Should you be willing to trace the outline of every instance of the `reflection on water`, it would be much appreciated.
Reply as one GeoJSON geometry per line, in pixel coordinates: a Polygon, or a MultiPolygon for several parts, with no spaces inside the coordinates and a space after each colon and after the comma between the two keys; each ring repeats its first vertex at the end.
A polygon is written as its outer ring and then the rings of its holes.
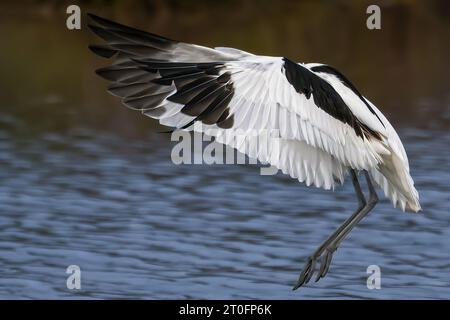
{"type": "Polygon", "coordinates": [[[286,176],[260,176],[256,166],[173,165],[170,159],[171,144],[167,135],[160,135],[154,122],[119,106],[118,102],[105,94],[105,84],[92,73],[100,61],[90,55],[85,46],[94,39],[86,31],[70,32],[64,29],[64,15],[45,10],[25,12],[9,7],[16,15],[0,10],[0,37],[6,42],[0,53],[0,230],[0,298],[343,298],[450,298],[450,265],[449,146],[450,97],[448,93],[449,18],[443,1],[413,2],[408,5],[396,1],[383,9],[383,29],[373,33],[359,26],[365,23],[364,6],[328,5],[321,2],[287,2],[280,6],[265,4],[256,9],[247,4],[237,10],[235,1],[217,8],[189,7],[170,9],[159,3],[147,17],[135,8],[127,11],[139,12],[133,19],[124,15],[120,6],[103,14],[176,38],[209,45],[229,45],[264,54],[286,55],[304,61],[326,61],[343,70],[392,119],[404,141],[422,202],[423,214],[403,214],[384,200],[352,233],[335,255],[329,275],[318,283],[296,293],[290,290],[306,258],[351,212],[355,204],[351,184],[332,192],[307,188],[286,176]],[[82,291],[73,292],[66,289],[66,266],[78,264],[82,270],[82,291]],[[366,285],[366,267],[372,264],[380,265],[382,272],[382,290],[367,290],[366,285]]]}

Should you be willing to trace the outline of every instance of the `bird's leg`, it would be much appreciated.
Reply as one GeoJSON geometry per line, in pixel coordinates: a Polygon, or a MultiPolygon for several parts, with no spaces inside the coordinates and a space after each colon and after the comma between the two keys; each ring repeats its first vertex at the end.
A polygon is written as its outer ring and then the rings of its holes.
{"type": "MultiPolygon", "coordinates": [[[[321,255],[330,245],[343,231],[354,219],[356,219],[359,213],[366,205],[366,201],[363,193],[360,186],[357,175],[355,170],[351,169],[350,171],[352,178],[353,185],[356,193],[359,205],[358,208],[353,215],[344,222],[327,240],[323,242],[320,246],[308,259],[302,271],[296,284],[293,289],[293,291],[304,284],[308,283],[312,276],[315,270],[315,265],[317,260],[321,255]]],[[[328,254],[328,250],[325,259],[329,261],[322,261],[322,266],[330,265],[331,261],[332,254],[328,254]]]]}
{"type": "Polygon", "coordinates": [[[355,226],[372,210],[378,201],[378,197],[375,190],[370,177],[367,171],[364,171],[369,191],[369,199],[367,203],[361,210],[353,220],[344,228],[341,231],[326,248],[326,253],[320,269],[317,275],[316,281],[324,277],[327,273],[331,263],[331,259],[333,254],[336,250],[340,244],[355,226]]]}

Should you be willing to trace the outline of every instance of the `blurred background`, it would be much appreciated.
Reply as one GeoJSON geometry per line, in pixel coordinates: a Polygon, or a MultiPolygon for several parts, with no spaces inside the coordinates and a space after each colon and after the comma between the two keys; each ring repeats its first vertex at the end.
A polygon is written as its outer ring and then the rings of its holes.
{"type": "Polygon", "coordinates": [[[450,298],[450,214],[449,210],[450,78],[450,2],[445,0],[327,1],[205,1],[158,0],[152,1],[20,1],[7,1],[0,3],[0,291],[0,298],[139,298],[162,299],[192,298],[239,299],[389,298],[450,298]],[[260,176],[258,166],[226,165],[174,165],[169,158],[174,144],[154,121],[121,106],[118,100],[105,92],[106,85],[93,71],[106,63],[89,52],[87,45],[100,42],[85,28],[87,11],[177,40],[209,46],[231,46],[258,54],[284,56],[303,62],[323,62],[338,68],[383,112],[397,129],[405,145],[424,211],[420,214],[403,214],[385,200],[355,229],[334,256],[329,275],[318,283],[296,292],[290,290],[309,255],[354,209],[356,203],[350,183],[332,192],[308,188],[284,175],[260,176]],[[66,7],[77,3],[82,9],[82,31],[66,29],[66,7]],[[80,265],[82,290],[67,290],[65,269],[72,264],[80,265]],[[366,268],[373,264],[379,265],[382,272],[382,290],[368,290],[366,268]],[[371,3],[381,6],[381,30],[368,30],[366,9],[371,3]]]}

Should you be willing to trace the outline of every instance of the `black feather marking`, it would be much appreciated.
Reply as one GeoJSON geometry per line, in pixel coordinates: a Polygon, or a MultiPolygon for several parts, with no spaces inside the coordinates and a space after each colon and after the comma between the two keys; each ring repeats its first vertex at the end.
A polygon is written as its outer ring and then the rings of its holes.
{"type": "Polygon", "coordinates": [[[108,92],[116,96],[121,97],[125,97],[129,98],[134,97],[140,97],[148,95],[156,94],[165,92],[166,93],[170,93],[172,90],[166,87],[161,87],[151,83],[134,83],[128,84],[118,83],[114,83],[108,87],[108,92]]]}
{"type": "Polygon", "coordinates": [[[336,76],[341,82],[355,93],[371,112],[372,113],[376,116],[382,125],[384,126],[384,124],[366,100],[352,83],[340,72],[336,69],[330,66],[326,65],[318,65],[320,66],[315,66],[311,68],[312,71],[317,72],[321,72],[330,74],[336,76]]]}
{"type": "Polygon", "coordinates": [[[133,55],[138,55],[136,56],[143,55],[157,55],[160,50],[152,47],[138,44],[132,44],[128,43],[122,44],[117,44],[112,43],[110,46],[123,52],[133,55]]]}
{"type": "Polygon", "coordinates": [[[161,78],[157,78],[151,81],[153,82],[153,83],[165,86],[169,86],[172,85],[173,80],[168,79],[168,80],[161,78]]]}
{"type": "Polygon", "coordinates": [[[161,93],[155,94],[137,97],[127,97],[123,99],[123,103],[127,105],[129,107],[136,110],[144,110],[158,108],[156,107],[160,106],[169,93],[170,92],[163,92],[161,93]]]}
{"type": "Polygon", "coordinates": [[[219,66],[224,67],[223,63],[215,62],[172,62],[157,60],[150,58],[133,58],[133,61],[143,64],[156,69],[161,69],[174,68],[178,69],[188,67],[195,67],[202,70],[211,68],[212,67],[219,66]]]}
{"type": "Polygon", "coordinates": [[[142,83],[124,84],[118,83],[114,83],[108,87],[108,92],[112,94],[113,95],[120,97],[128,97],[133,95],[144,90],[148,87],[148,84],[142,83]]]}
{"type": "Polygon", "coordinates": [[[124,38],[123,38],[108,30],[88,23],[88,27],[98,36],[109,43],[111,45],[117,43],[127,43],[128,41],[124,38]]]}
{"type": "MultiPolygon", "coordinates": [[[[162,69],[156,68],[160,73],[162,77],[161,80],[177,80],[191,77],[195,77],[199,75],[203,76],[204,75],[218,75],[219,66],[218,65],[208,68],[188,67],[180,68],[162,69]]],[[[153,70],[155,68],[149,67],[153,70]]]]}
{"type": "Polygon", "coordinates": [[[148,82],[154,79],[157,76],[154,74],[150,74],[146,71],[138,68],[136,66],[132,67],[125,67],[112,66],[108,67],[102,68],[96,70],[96,73],[103,78],[110,81],[118,82],[123,83],[148,82]]]}
{"type": "Polygon", "coordinates": [[[188,115],[193,116],[198,116],[205,111],[218,95],[220,95],[221,89],[225,86],[214,83],[203,90],[199,93],[190,101],[182,108],[181,112],[188,115]]]}
{"type": "Polygon", "coordinates": [[[217,123],[222,129],[231,128],[233,124],[233,115],[227,119],[229,115],[228,105],[234,94],[234,90],[231,83],[217,87],[214,91],[213,91],[195,103],[190,111],[190,115],[198,114],[199,115],[181,128],[185,129],[193,125],[196,121],[200,121],[208,125],[211,125],[217,123]]]}
{"type": "Polygon", "coordinates": [[[143,74],[130,74],[126,76],[125,76],[119,81],[118,82],[127,84],[136,83],[148,83],[155,79],[157,75],[150,73],[147,72],[143,74]]]}
{"type": "Polygon", "coordinates": [[[110,58],[114,56],[118,51],[114,49],[113,49],[106,45],[89,45],[88,48],[94,53],[102,57],[106,58],[110,58]]]}
{"type": "Polygon", "coordinates": [[[362,138],[372,136],[378,139],[379,134],[371,134],[370,130],[367,126],[363,125],[351,111],[342,98],[329,83],[311,71],[292,61],[283,57],[285,74],[288,81],[295,89],[299,93],[304,94],[309,99],[312,95],[315,105],[319,108],[323,110],[333,117],[341,121],[341,122],[349,124],[354,130],[356,134],[362,138]]]}
{"type": "Polygon", "coordinates": [[[163,84],[169,82],[169,84],[173,81],[183,80],[188,79],[196,79],[204,75],[204,73],[200,71],[195,71],[193,72],[186,72],[188,73],[180,72],[176,72],[176,73],[153,80],[153,82],[160,84],[163,84]]]}
{"type": "Polygon", "coordinates": [[[225,112],[229,102],[232,97],[234,92],[230,89],[225,89],[210,105],[198,118],[201,121],[206,124],[213,124],[218,122],[221,117],[225,112]]]}
{"type": "Polygon", "coordinates": [[[154,42],[154,40],[150,42],[148,41],[144,41],[140,35],[137,35],[131,32],[120,30],[114,30],[113,33],[119,36],[135,43],[153,47],[154,48],[163,51],[170,51],[170,47],[166,44],[161,45],[159,41],[154,42]]]}
{"type": "Polygon", "coordinates": [[[189,68],[184,68],[178,69],[174,68],[166,69],[157,69],[163,79],[170,80],[174,80],[186,77],[190,77],[190,75],[194,76],[199,75],[203,76],[204,72],[195,67],[191,67],[189,68]]]}
{"type": "Polygon", "coordinates": [[[170,45],[178,42],[161,36],[160,36],[147,32],[127,26],[109,20],[95,15],[90,13],[88,13],[89,18],[102,27],[111,29],[117,31],[127,32],[140,37],[140,39],[145,40],[151,43],[155,43],[161,45],[170,45]]]}
{"type": "Polygon", "coordinates": [[[177,92],[167,98],[170,101],[181,104],[186,104],[198,94],[198,91],[204,88],[209,85],[217,79],[211,76],[205,76],[195,80],[183,86],[177,90],[177,92]]]}
{"type": "MultiPolygon", "coordinates": [[[[177,69],[188,68],[193,68],[191,67],[199,68],[197,67],[203,63],[180,62],[174,62],[160,61],[156,61],[153,59],[149,59],[133,58],[132,60],[140,64],[146,65],[150,68],[155,69],[169,69],[173,68],[177,69]]],[[[207,63],[208,65],[211,63],[207,63]]]]}
{"type": "Polygon", "coordinates": [[[217,126],[223,129],[228,129],[233,127],[234,123],[234,116],[232,113],[230,116],[229,112],[229,108],[227,108],[217,122],[217,126]]]}

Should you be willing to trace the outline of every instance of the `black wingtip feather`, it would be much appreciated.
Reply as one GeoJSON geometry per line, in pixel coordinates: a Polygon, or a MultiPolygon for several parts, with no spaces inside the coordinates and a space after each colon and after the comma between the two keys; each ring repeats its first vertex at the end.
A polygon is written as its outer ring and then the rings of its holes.
{"type": "MultiPolygon", "coordinates": [[[[86,26],[90,27],[88,28],[99,37],[107,42],[110,41],[111,41],[111,33],[107,31],[107,30],[96,25],[90,24],[90,23],[86,26]]],[[[116,37],[117,39],[117,36],[116,37]]]]}
{"type": "Polygon", "coordinates": [[[109,47],[105,45],[89,45],[88,48],[94,53],[99,56],[106,58],[110,58],[114,56],[118,51],[109,47]]]}
{"type": "Polygon", "coordinates": [[[104,28],[110,29],[118,31],[123,31],[138,34],[150,40],[158,42],[161,44],[165,44],[167,45],[172,44],[177,42],[177,41],[158,35],[154,34],[134,28],[118,23],[96,15],[91,13],[87,13],[88,17],[94,22],[100,26],[104,28]]]}
{"type": "Polygon", "coordinates": [[[174,62],[173,51],[177,42],[114,22],[88,12],[90,30],[104,40],[106,44],[89,46],[90,50],[101,57],[108,58],[116,56],[116,60],[112,66],[101,68],[95,71],[99,76],[113,82],[108,91],[112,94],[121,97],[124,104],[132,109],[141,111],[146,115],[157,119],[167,110],[162,105],[165,100],[185,105],[180,112],[196,117],[180,128],[160,133],[171,133],[176,130],[189,128],[197,121],[210,125],[215,123],[222,128],[232,128],[234,115],[230,115],[228,105],[233,95],[233,86],[229,72],[221,73],[221,69],[226,67],[223,62],[193,62],[174,62]],[[177,91],[174,95],[171,88],[165,87],[175,85],[177,91]]]}

